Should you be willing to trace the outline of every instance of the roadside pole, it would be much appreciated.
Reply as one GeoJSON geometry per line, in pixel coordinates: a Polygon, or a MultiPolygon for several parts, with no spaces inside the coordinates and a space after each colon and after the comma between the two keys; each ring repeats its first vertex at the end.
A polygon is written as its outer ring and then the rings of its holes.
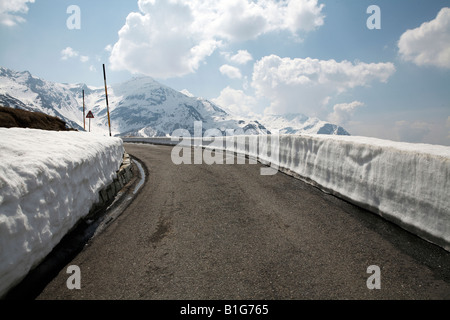
{"type": "Polygon", "coordinates": [[[111,126],[110,119],[109,106],[108,99],[107,88],[106,75],[105,68],[105,64],[103,64],[103,72],[104,76],[105,90],[106,99],[107,111],[108,118],[109,134],[111,137],[111,126]]]}
{"type": "Polygon", "coordinates": [[[85,99],[84,90],[82,90],[83,98],[83,127],[85,131],[85,99]]]}

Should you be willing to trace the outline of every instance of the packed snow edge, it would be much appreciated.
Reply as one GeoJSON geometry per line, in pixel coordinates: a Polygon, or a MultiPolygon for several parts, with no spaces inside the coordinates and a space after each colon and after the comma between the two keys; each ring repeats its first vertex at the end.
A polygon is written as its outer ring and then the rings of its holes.
{"type": "Polygon", "coordinates": [[[112,182],[121,165],[124,148],[121,139],[80,132],[54,132],[41,130],[14,128],[8,129],[0,128],[1,141],[0,170],[0,297],[16,284],[53,249],[60,240],[75,226],[79,219],[88,214],[91,208],[99,199],[98,192],[105,186],[112,182]]]}

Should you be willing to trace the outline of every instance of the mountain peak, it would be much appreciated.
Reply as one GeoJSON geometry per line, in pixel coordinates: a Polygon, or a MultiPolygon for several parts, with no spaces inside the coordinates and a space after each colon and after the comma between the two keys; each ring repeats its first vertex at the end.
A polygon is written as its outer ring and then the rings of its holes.
{"type": "Polygon", "coordinates": [[[0,67],[0,76],[2,77],[17,78],[21,78],[28,79],[33,77],[29,71],[23,71],[19,72],[14,70],[3,67],[0,67]]]}
{"type": "MultiPolygon", "coordinates": [[[[160,83],[149,76],[135,76],[128,81],[110,86],[108,93],[112,131],[116,135],[157,136],[163,136],[172,135],[175,130],[180,129],[186,130],[193,134],[194,122],[198,121],[202,122],[203,131],[210,129],[218,129],[224,132],[228,129],[239,130],[249,134],[262,134],[277,130],[281,133],[290,134],[308,133],[329,134],[348,134],[343,128],[315,118],[310,118],[302,114],[272,115],[266,115],[257,119],[247,119],[243,120],[226,112],[219,106],[208,100],[196,97],[186,90],[178,91],[160,83]]],[[[59,117],[72,127],[83,131],[83,111],[82,90],[85,90],[85,109],[93,112],[95,116],[92,125],[92,131],[100,133],[109,132],[104,88],[91,88],[85,84],[74,85],[49,82],[32,76],[28,71],[16,72],[0,66],[0,104],[12,107],[43,112],[47,114],[59,117]]]]}

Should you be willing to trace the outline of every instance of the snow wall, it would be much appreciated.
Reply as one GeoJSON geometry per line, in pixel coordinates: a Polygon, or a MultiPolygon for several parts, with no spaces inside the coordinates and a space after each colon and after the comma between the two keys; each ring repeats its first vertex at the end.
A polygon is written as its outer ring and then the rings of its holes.
{"type": "MultiPolygon", "coordinates": [[[[388,220],[421,237],[450,251],[450,147],[435,145],[396,142],[365,137],[326,135],[281,135],[273,136],[257,136],[234,136],[203,138],[208,143],[196,138],[191,140],[179,138],[180,144],[190,144],[218,150],[224,150],[244,155],[269,165],[273,168],[297,177],[328,192],[380,215],[388,220]]],[[[266,168],[262,168],[261,174],[270,174],[266,168]]]]}
{"type": "Polygon", "coordinates": [[[88,214],[92,206],[99,201],[99,191],[113,181],[120,167],[124,152],[123,144],[121,139],[80,132],[61,132],[16,128],[6,129],[0,127],[0,297],[4,296],[9,290],[23,279],[31,269],[41,262],[70,230],[74,227],[80,219],[88,214]]]}

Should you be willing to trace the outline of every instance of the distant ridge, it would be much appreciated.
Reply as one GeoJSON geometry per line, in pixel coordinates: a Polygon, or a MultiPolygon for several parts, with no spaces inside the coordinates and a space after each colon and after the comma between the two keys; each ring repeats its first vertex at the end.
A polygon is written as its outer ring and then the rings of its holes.
{"type": "MultiPolygon", "coordinates": [[[[108,95],[112,132],[115,136],[141,136],[146,137],[169,136],[177,129],[184,129],[193,134],[195,121],[202,121],[202,130],[217,129],[223,132],[228,129],[243,131],[247,134],[267,134],[275,130],[285,134],[307,134],[350,135],[344,128],[315,118],[311,118],[301,114],[281,115],[270,115],[259,118],[243,118],[232,114],[209,100],[192,96],[185,91],[180,92],[162,84],[149,77],[136,77],[125,82],[108,86],[108,95]]],[[[91,87],[84,84],[67,84],[50,82],[33,76],[28,71],[18,72],[0,66],[0,105],[13,108],[40,112],[57,117],[66,122],[67,126],[79,130],[83,130],[83,112],[82,91],[85,91],[85,112],[92,111],[95,117],[92,121],[92,132],[105,134],[109,132],[104,88],[91,87]]]]}

